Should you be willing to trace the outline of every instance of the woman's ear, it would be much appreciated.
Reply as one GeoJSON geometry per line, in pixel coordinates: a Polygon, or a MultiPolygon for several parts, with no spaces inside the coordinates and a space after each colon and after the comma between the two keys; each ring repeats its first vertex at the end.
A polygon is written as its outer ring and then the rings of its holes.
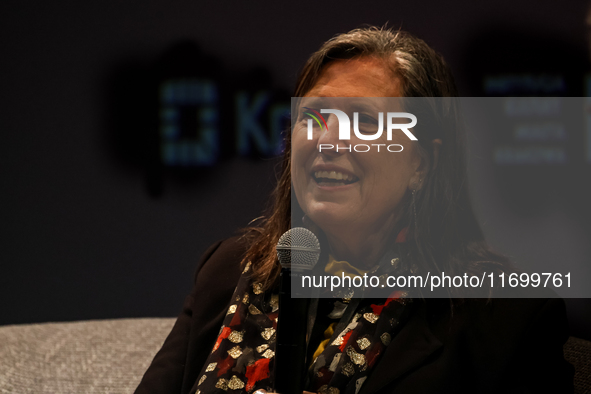
{"type": "Polygon", "coordinates": [[[425,180],[429,171],[433,170],[437,167],[439,158],[439,152],[442,145],[442,139],[432,139],[433,159],[432,163],[428,158],[422,157],[421,156],[415,173],[410,180],[409,185],[409,190],[413,191],[420,190],[423,186],[425,180]]]}

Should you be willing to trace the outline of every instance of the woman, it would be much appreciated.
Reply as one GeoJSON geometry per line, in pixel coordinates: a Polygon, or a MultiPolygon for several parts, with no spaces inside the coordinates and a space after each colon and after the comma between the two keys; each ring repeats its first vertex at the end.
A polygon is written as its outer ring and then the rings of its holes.
{"type": "MultiPolygon", "coordinates": [[[[170,393],[249,392],[272,389],[278,308],[276,295],[279,270],[275,248],[281,235],[292,227],[303,225],[317,233],[331,256],[319,268],[330,275],[361,275],[365,273],[444,272],[452,274],[510,271],[508,261],[488,249],[469,203],[464,156],[464,141],[453,101],[438,101],[426,115],[419,107],[421,124],[436,126],[412,129],[419,139],[413,142],[405,133],[393,133],[389,142],[383,134],[379,142],[403,146],[402,152],[355,152],[345,148],[363,140],[357,133],[348,141],[339,139],[336,115],[329,116],[314,127],[309,115],[330,105],[353,113],[352,97],[452,97],[458,95],[450,72],[442,58],[420,40],[406,33],[367,27],[342,34],[325,43],[306,63],[296,86],[292,133],[287,135],[282,175],[277,186],[273,208],[261,227],[250,229],[244,236],[220,242],[206,251],[195,279],[195,285],[173,329],[142,381],[136,393],[170,393]],[[389,272],[381,272],[384,255],[392,264],[389,272]]],[[[410,299],[400,292],[381,299],[322,299],[317,304],[313,328],[309,333],[306,389],[318,393],[495,392],[572,392],[572,367],[562,358],[562,346],[569,334],[562,301],[554,299],[410,299]]],[[[357,118],[359,129],[365,121],[374,133],[377,120],[357,118]]]]}

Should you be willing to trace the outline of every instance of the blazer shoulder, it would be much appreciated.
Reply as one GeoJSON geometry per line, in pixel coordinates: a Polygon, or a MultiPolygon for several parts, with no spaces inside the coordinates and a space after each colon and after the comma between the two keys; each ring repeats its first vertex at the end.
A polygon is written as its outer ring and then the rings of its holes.
{"type": "Polygon", "coordinates": [[[200,277],[205,279],[218,278],[222,280],[225,278],[236,278],[231,282],[235,285],[241,271],[240,264],[244,257],[249,247],[249,243],[246,237],[242,236],[233,236],[233,237],[218,241],[209,247],[202,256],[198,264],[194,278],[194,283],[198,282],[200,277]]]}

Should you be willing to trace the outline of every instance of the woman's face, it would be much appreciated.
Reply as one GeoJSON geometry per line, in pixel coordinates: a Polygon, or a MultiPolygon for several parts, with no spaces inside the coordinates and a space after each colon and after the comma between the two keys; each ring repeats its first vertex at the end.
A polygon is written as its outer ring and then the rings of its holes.
{"type": "MultiPolygon", "coordinates": [[[[359,139],[351,129],[351,140],[339,140],[337,116],[324,114],[328,127],[321,128],[315,125],[312,140],[308,139],[308,118],[304,106],[320,111],[320,109],[339,108],[348,114],[353,128],[353,111],[359,112],[360,128],[365,127],[373,135],[377,129],[377,123],[362,125],[368,119],[354,102],[360,99],[335,99],[354,97],[401,97],[401,81],[379,60],[370,57],[348,60],[336,60],[326,66],[316,84],[306,95],[302,102],[292,134],[292,157],[291,166],[292,182],[298,202],[307,216],[331,238],[358,236],[360,238],[380,233],[391,232],[398,218],[406,193],[416,187],[420,177],[419,169],[421,162],[416,141],[411,141],[401,130],[394,130],[391,141],[387,141],[386,122],[384,118],[384,132],[378,140],[368,141],[359,139]],[[349,152],[348,147],[358,144],[385,144],[378,152],[375,146],[368,152],[349,152]],[[384,147],[392,144],[399,144],[403,146],[402,152],[389,152],[384,147]],[[319,150],[321,143],[340,147],[339,152],[334,149],[319,150]]],[[[385,108],[387,100],[366,99],[361,101],[371,104],[366,114],[377,120],[378,112],[404,112],[401,108],[385,108]]],[[[406,123],[410,120],[406,119],[399,123],[406,123]]]]}

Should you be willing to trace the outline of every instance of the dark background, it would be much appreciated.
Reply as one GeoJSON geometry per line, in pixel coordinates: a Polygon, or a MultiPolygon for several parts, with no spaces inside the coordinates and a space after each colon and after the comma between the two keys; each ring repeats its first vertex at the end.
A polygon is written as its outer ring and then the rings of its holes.
{"type": "MultiPolygon", "coordinates": [[[[397,26],[416,34],[442,54],[453,68],[462,96],[483,96],[483,76],[497,72],[556,72],[565,74],[569,88],[562,95],[585,96],[584,74],[589,72],[585,1],[398,1],[353,2],[201,1],[152,2],[138,1],[3,1],[0,7],[0,169],[2,177],[0,199],[0,325],[52,321],[176,315],[187,292],[200,254],[213,242],[229,236],[261,214],[274,182],[276,160],[253,152],[246,157],[224,150],[217,166],[194,169],[162,168],[147,159],[157,110],[150,99],[161,76],[195,72],[219,80],[225,98],[236,84],[254,92],[259,84],[276,92],[277,97],[288,98],[302,63],[326,38],[364,24],[397,26]]],[[[574,214],[563,214],[560,204],[539,204],[525,217],[503,213],[516,211],[501,200],[487,205],[477,198],[496,184],[494,178],[476,180],[475,204],[493,246],[519,260],[542,258],[574,258],[582,264],[590,264],[590,225],[572,220],[574,214]]],[[[590,300],[567,300],[573,335],[591,339],[590,300]]],[[[224,141],[231,141],[232,125],[226,120],[221,120],[224,141]]],[[[580,162],[575,170],[591,165],[580,162]]],[[[587,185],[588,177],[576,181],[587,185]]]]}

